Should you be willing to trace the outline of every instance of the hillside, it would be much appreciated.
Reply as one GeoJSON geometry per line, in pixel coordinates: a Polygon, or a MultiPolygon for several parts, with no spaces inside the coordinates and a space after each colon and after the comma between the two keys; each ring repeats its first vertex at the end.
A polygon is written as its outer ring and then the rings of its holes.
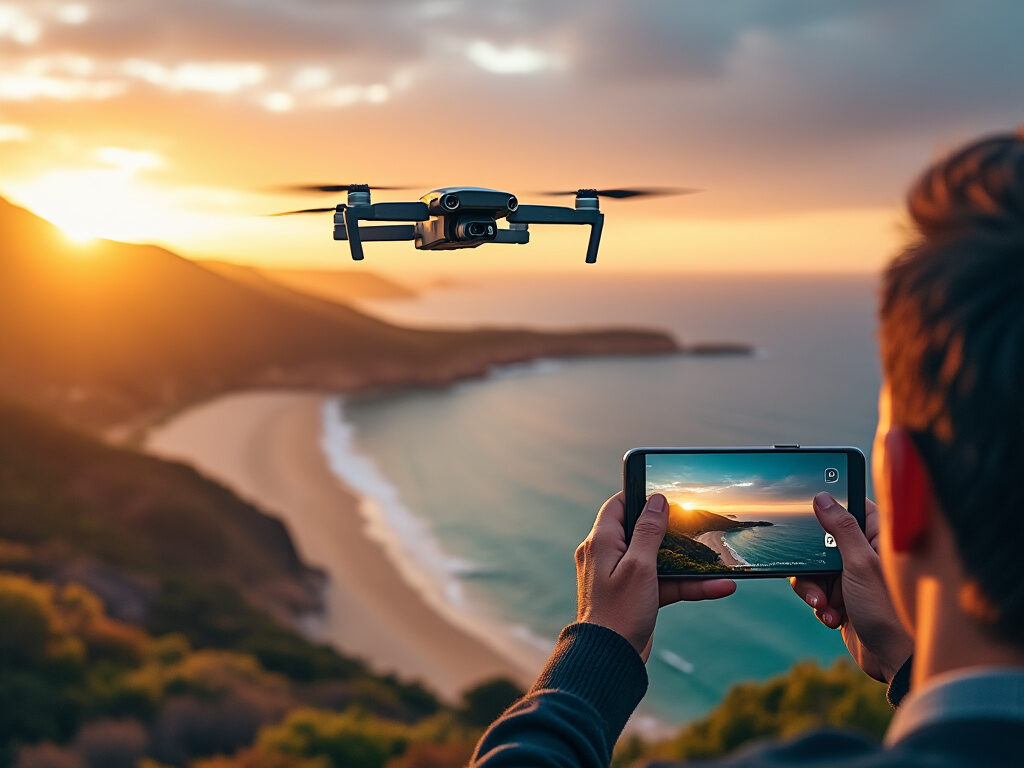
{"type": "Polygon", "coordinates": [[[142,622],[150,620],[169,594],[161,585],[222,584],[238,591],[256,605],[284,622],[319,608],[323,576],[302,563],[283,524],[187,466],[104,445],[91,437],[60,426],[41,414],[0,401],[0,542],[17,543],[0,551],[0,569],[14,567],[61,582],[74,581],[84,584],[102,597],[115,617],[142,622]]]}
{"type": "Polygon", "coordinates": [[[689,537],[694,537],[709,531],[724,531],[763,526],[770,526],[774,524],[766,521],[739,521],[705,510],[686,510],[676,503],[670,503],[668,527],[669,532],[689,537]]]}
{"type": "Polygon", "coordinates": [[[377,274],[354,268],[348,268],[341,270],[316,270],[260,269],[266,276],[298,291],[342,303],[364,300],[389,299],[413,299],[418,293],[413,289],[377,274]]]}
{"type": "Polygon", "coordinates": [[[666,334],[632,330],[546,333],[518,330],[431,331],[407,329],[387,324],[348,307],[291,290],[256,274],[246,279],[219,274],[161,248],[100,240],[84,245],[73,244],[49,223],[0,199],[0,353],[0,395],[28,401],[86,425],[106,426],[165,411],[228,389],[251,387],[301,387],[348,391],[401,386],[438,386],[460,378],[484,375],[491,366],[536,358],[604,354],[650,354],[676,351],[677,344],[666,334]]]}
{"type": "Polygon", "coordinates": [[[187,467],[109,446],[28,409],[0,402],[0,700],[0,765],[135,766],[146,755],[164,765],[185,766],[198,758],[248,749],[263,728],[278,727],[287,714],[329,722],[349,717],[353,729],[370,741],[378,730],[401,735],[401,749],[444,749],[454,763],[465,763],[480,728],[520,692],[508,682],[492,681],[467,691],[461,708],[446,706],[419,684],[373,673],[360,661],[305,639],[294,627],[296,617],[318,607],[321,577],[301,563],[282,524],[187,467]]]}
{"type": "Polygon", "coordinates": [[[695,571],[706,572],[727,572],[732,570],[721,563],[719,555],[712,549],[704,544],[689,537],[669,531],[665,536],[658,553],[658,568],[665,572],[695,571]]]}
{"type": "Polygon", "coordinates": [[[667,572],[682,571],[714,573],[719,572],[729,572],[735,569],[722,564],[720,557],[714,550],[694,538],[709,531],[725,531],[753,527],[774,525],[766,521],[740,521],[705,510],[687,509],[674,502],[669,504],[669,514],[668,529],[659,551],[658,560],[659,569],[667,572]]]}

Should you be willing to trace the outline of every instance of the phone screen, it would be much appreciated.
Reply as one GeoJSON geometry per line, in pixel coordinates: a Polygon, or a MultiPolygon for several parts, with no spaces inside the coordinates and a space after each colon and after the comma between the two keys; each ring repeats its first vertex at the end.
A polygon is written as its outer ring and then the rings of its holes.
{"type": "Polygon", "coordinates": [[[842,570],[841,556],[832,537],[823,530],[813,513],[812,498],[821,491],[827,491],[841,504],[849,510],[849,472],[847,452],[783,452],[653,453],[645,454],[645,497],[660,492],[669,502],[668,530],[658,557],[659,574],[668,575],[692,575],[717,573],[816,572],[842,570]]]}

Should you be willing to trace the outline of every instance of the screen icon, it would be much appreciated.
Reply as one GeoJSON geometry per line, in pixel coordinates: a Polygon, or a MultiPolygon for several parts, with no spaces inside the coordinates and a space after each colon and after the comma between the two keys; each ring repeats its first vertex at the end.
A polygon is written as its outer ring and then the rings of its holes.
{"type": "Polygon", "coordinates": [[[825,468],[824,473],[825,483],[834,483],[838,482],[839,478],[839,473],[838,469],[834,468],[825,468]]]}
{"type": "Polygon", "coordinates": [[[830,533],[826,533],[824,537],[824,543],[826,547],[830,548],[834,548],[837,546],[836,542],[834,538],[830,533]]]}

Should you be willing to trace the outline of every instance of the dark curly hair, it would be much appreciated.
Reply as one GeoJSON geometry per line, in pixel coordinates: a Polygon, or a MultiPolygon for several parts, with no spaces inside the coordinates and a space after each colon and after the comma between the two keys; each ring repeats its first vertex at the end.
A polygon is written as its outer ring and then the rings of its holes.
{"type": "Polygon", "coordinates": [[[989,136],[963,147],[926,170],[909,191],[907,205],[917,236],[885,271],[880,308],[882,362],[891,391],[893,421],[909,431],[926,464],[942,512],[951,527],[976,599],[964,602],[1002,640],[1024,646],[1024,583],[1020,565],[1024,547],[1024,133],[989,136]]]}

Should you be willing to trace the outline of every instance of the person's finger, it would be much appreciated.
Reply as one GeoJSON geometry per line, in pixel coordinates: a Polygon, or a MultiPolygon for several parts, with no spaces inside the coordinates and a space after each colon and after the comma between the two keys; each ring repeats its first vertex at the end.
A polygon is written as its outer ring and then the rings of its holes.
{"type": "Polygon", "coordinates": [[[826,590],[826,586],[822,581],[805,577],[790,577],[790,583],[795,593],[806,603],[813,609],[823,608],[828,605],[828,600],[826,590]]]}
{"type": "Polygon", "coordinates": [[[855,517],[841,505],[828,492],[820,492],[813,498],[813,508],[819,522],[827,533],[833,536],[841,554],[845,567],[855,567],[869,559],[877,556],[855,517]]]}
{"type": "Polygon", "coordinates": [[[826,582],[826,593],[827,602],[815,609],[815,616],[824,624],[830,628],[838,630],[846,619],[846,612],[842,589],[842,580],[837,578],[826,582]]]}
{"type": "Polygon", "coordinates": [[[728,579],[691,580],[671,579],[661,579],[659,583],[659,603],[661,607],[682,601],[694,601],[723,598],[734,593],[736,589],[735,581],[728,579]]]}
{"type": "Polygon", "coordinates": [[[667,531],[668,513],[668,501],[662,494],[656,493],[649,497],[637,520],[625,557],[633,559],[638,563],[645,563],[655,564],[657,557],[657,552],[667,531]]]}
{"type": "Polygon", "coordinates": [[[600,509],[595,520],[592,532],[596,535],[604,535],[621,531],[624,539],[624,493],[620,491],[605,502],[600,509]]]}
{"type": "Polygon", "coordinates": [[[880,529],[878,508],[874,501],[865,498],[865,535],[873,549],[878,553],[879,547],[878,541],[880,529]]]}
{"type": "Polygon", "coordinates": [[[834,608],[831,607],[824,610],[815,610],[815,616],[826,626],[832,629],[837,629],[841,626],[842,620],[842,614],[834,608]]]}

